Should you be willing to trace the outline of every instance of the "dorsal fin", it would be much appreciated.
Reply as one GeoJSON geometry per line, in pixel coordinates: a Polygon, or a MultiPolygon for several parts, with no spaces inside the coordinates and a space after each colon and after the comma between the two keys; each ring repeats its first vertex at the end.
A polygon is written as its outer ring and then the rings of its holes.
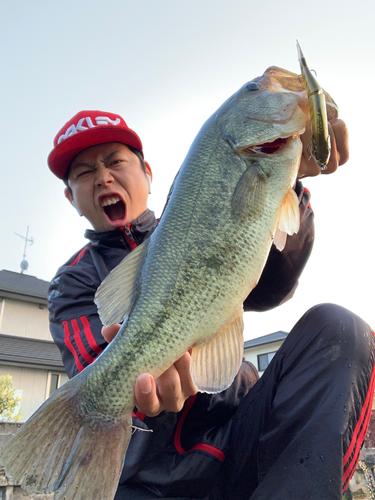
{"type": "Polygon", "coordinates": [[[201,392],[214,393],[219,392],[230,386],[239,370],[243,356],[243,308],[241,306],[234,316],[212,337],[208,340],[201,344],[193,346],[192,350],[191,373],[194,383],[201,392]]]}
{"type": "Polygon", "coordinates": [[[127,256],[111,272],[103,281],[96,292],[94,300],[98,308],[98,312],[103,325],[109,326],[115,323],[121,323],[127,316],[133,304],[134,291],[137,277],[147,250],[150,239],[147,239],[127,256]]]}

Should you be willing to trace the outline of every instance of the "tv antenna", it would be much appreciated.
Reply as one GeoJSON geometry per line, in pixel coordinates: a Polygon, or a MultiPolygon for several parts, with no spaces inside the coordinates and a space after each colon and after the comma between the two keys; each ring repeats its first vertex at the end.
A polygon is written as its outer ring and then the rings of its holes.
{"type": "Polygon", "coordinates": [[[26,260],[26,250],[28,242],[31,246],[33,243],[33,239],[32,237],[28,238],[29,226],[27,226],[27,228],[26,237],[17,233],[14,232],[14,233],[25,241],[24,253],[23,254],[23,259],[20,265],[21,269],[21,274],[22,274],[27,270],[29,265],[27,261],[26,260]]]}

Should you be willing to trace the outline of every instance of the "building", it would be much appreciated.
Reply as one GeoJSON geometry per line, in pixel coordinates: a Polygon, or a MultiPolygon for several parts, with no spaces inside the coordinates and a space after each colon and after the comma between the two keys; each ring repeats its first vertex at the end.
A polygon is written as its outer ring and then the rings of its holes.
{"type": "Polygon", "coordinates": [[[244,342],[244,358],[248,361],[252,362],[261,376],[262,374],[280,347],[287,336],[287,332],[281,331],[273,333],[244,342]]]}
{"type": "Polygon", "coordinates": [[[9,374],[13,377],[13,384],[21,401],[22,422],[26,420],[45,400],[53,391],[68,379],[62,363],[59,350],[53,341],[49,329],[49,325],[47,305],[47,294],[49,282],[28,275],[2,270],[0,274],[0,375],[9,374]]]}

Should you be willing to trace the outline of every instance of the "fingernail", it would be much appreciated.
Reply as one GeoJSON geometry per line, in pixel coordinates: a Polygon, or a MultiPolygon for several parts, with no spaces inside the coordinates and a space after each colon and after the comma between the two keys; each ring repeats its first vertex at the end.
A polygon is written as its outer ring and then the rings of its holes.
{"type": "Polygon", "coordinates": [[[147,394],[151,392],[152,389],[151,378],[149,375],[140,375],[138,378],[138,384],[140,389],[143,394],[147,394]]]}

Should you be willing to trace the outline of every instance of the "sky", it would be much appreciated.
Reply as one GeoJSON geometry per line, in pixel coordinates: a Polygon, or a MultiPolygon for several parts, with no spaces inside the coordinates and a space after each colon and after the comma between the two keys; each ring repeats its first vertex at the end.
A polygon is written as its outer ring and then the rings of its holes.
{"type": "Polygon", "coordinates": [[[142,139],[145,156],[153,170],[153,186],[148,206],[160,215],[171,183],[201,125],[224,101],[246,82],[260,75],[272,64],[299,73],[296,44],[298,38],[310,68],[315,69],[320,83],[334,98],[349,129],[351,159],[333,175],[305,179],[304,184],[311,192],[316,224],[315,247],[293,299],[268,313],[245,313],[245,340],[281,330],[289,331],[307,308],[322,302],[334,302],[354,311],[375,327],[374,208],[374,166],[372,123],[374,106],[371,88],[375,79],[375,6],[370,1],[318,0],[303,5],[298,1],[246,0],[136,0],[79,0],[59,2],[52,0],[1,2],[0,60],[2,71],[0,82],[0,140],[2,156],[0,170],[0,268],[19,273],[25,242],[16,233],[26,236],[27,226],[34,243],[27,245],[26,259],[30,265],[25,273],[50,281],[59,266],[86,243],[83,234],[89,223],[78,216],[63,195],[63,184],[49,172],[46,161],[56,133],[79,110],[92,109],[119,113],[142,139]]]}

